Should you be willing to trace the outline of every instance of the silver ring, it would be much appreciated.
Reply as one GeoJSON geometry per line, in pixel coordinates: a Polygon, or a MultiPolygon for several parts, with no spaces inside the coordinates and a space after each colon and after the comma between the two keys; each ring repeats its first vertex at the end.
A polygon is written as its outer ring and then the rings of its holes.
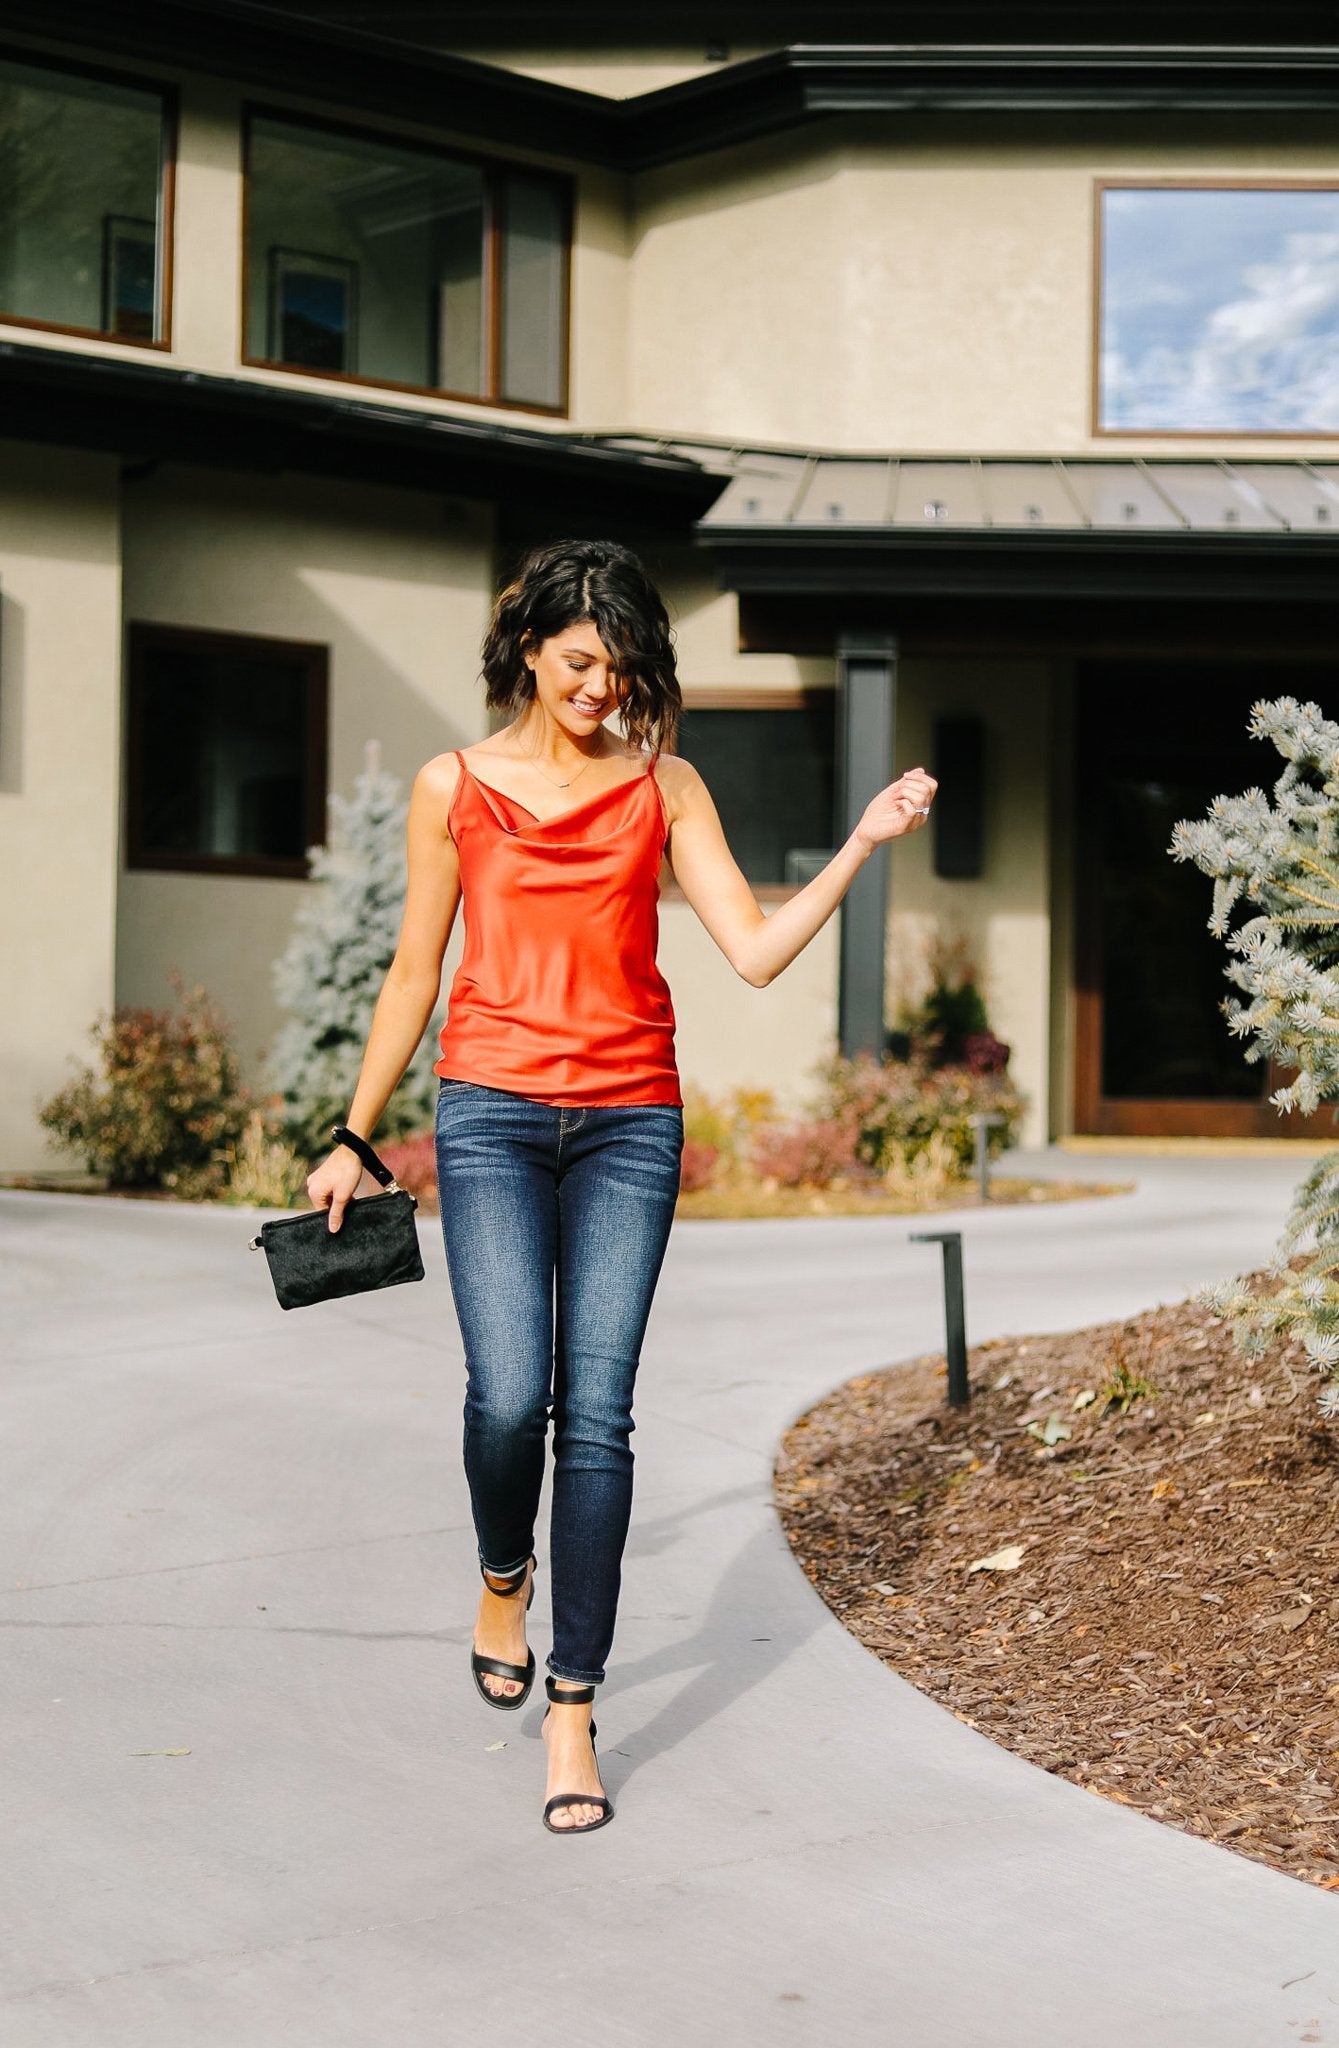
{"type": "Polygon", "coordinates": [[[924,817],[930,816],[930,810],[927,805],[926,807],[917,807],[915,814],[924,817]]]}

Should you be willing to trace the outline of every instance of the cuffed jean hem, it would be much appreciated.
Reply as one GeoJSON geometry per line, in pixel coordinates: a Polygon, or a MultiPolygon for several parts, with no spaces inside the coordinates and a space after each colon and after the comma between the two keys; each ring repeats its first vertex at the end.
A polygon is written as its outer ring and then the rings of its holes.
{"type": "Polygon", "coordinates": [[[529,1565],[533,1551],[526,1551],[524,1555],[511,1565],[499,1567],[487,1562],[480,1553],[478,1561],[482,1572],[492,1577],[499,1578],[512,1577],[529,1565]]]}
{"type": "Polygon", "coordinates": [[[559,1664],[550,1656],[546,1661],[546,1668],[553,1678],[569,1683],[584,1685],[588,1684],[597,1685],[603,1683],[607,1672],[603,1669],[596,1672],[579,1672],[559,1664]]]}

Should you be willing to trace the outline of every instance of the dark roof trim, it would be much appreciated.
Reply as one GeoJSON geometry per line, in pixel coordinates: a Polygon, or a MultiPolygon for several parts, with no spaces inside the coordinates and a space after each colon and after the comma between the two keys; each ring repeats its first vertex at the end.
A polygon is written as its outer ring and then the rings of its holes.
{"type": "Polygon", "coordinates": [[[1000,47],[796,46],[624,102],[636,126],[626,139],[628,168],[649,167],[767,134],[812,117],[866,112],[1019,112],[1172,111],[1180,113],[1322,109],[1339,107],[1339,46],[1291,50],[1106,47],[1000,47]]]}
{"type": "Polygon", "coordinates": [[[1016,532],[898,536],[772,534],[761,545],[757,534],[723,533],[698,528],[694,538],[709,552],[722,585],[745,596],[866,600],[1049,597],[1072,599],[1209,599],[1228,604],[1258,600],[1334,603],[1336,539],[1279,540],[1174,532],[1155,535],[1089,531],[1080,536],[1016,532]]]}
{"type": "Polygon", "coordinates": [[[141,359],[35,347],[0,341],[0,438],[111,452],[135,466],[182,463],[269,474],[294,472],[378,482],[502,504],[526,503],[540,493],[553,514],[600,510],[615,518],[662,521],[684,530],[718,495],[722,480],[688,458],[608,446],[599,438],[527,429],[255,380],[185,372],[141,359]]]}
{"type": "Polygon", "coordinates": [[[506,147],[521,144],[572,161],[634,172],[780,131],[811,118],[868,111],[1255,112],[1339,108],[1339,43],[1304,47],[1084,45],[796,45],[627,100],[562,87],[464,57],[446,55],[374,34],[312,22],[252,0],[136,0],[134,7],[108,8],[102,0],[52,0],[39,17],[13,0],[0,0],[0,27],[92,50],[230,77],[249,88],[292,93],[506,147]]]}

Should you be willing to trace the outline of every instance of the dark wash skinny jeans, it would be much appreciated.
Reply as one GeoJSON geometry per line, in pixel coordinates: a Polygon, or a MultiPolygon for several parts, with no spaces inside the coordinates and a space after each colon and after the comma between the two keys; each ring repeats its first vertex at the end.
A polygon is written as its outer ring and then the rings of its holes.
{"type": "Polygon", "coordinates": [[[473,1083],[442,1080],[436,1119],[437,1166],[448,1268],[467,1359],[464,1455],[481,1564],[495,1575],[515,1571],[532,1555],[550,1410],[554,1425],[554,1476],[550,1533],[553,1634],[548,1668],[556,1678],[601,1682],[613,1635],[633,1485],[632,1398],[640,1351],[677,1197],[683,1134],[681,1109],[665,1106],[561,1108],[473,1083]]]}

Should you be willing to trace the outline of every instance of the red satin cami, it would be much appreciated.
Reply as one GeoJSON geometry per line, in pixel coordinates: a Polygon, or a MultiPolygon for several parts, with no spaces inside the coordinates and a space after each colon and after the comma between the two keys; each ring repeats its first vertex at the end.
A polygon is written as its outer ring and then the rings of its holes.
{"type": "Polygon", "coordinates": [[[671,996],[656,964],[658,877],[668,826],[653,760],[647,770],[546,821],[476,776],[459,753],[460,771],[447,823],[459,855],[465,934],[464,955],[452,985],[436,1073],[564,1107],[680,1105],[671,996]]]}

